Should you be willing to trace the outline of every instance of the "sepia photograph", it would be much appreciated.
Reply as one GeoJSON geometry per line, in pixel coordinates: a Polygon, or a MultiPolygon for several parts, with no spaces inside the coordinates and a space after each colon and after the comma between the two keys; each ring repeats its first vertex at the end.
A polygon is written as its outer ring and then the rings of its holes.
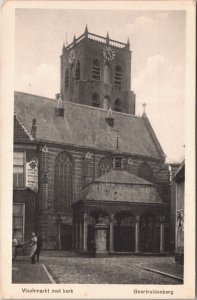
{"type": "MultiPolygon", "coordinates": [[[[188,236],[187,227],[191,226],[187,212],[188,199],[185,182],[185,171],[188,165],[187,152],[189,145],[186,125],[187,107],[195,99],[187,97],[187,45],[188,11],[183,1],[177,1],[180,5],[177,9],[160,7],[132,6],[133,1],[128,1],[127,9],[120,0],[113,6],[108,1],[89,3],[79,6],[64,0],[60,6],[41,7],[32,5],[15,7],[13,20],[14,28],[13,110],[10,114],[12,119],[12,169],[13,179],[10,187],[11,201],[9,251],[11,285],[20,288],[20,296],[31,298],[94,298],[87,290],[92,286],[122,289],[130,287],[130,294],[116,294],[113,298],[155,298],[172,299],[178,297],[174,289],[187,286],[188,257],[185,253],[185,240],[188,236]],[[80,294],[74,293],[78,285],[86,291],[80,294]]],[[[194,268],[194,243],[190,247],[192,263],[194,268]]],[[[110,297],[104,292],[95,294],[95,298],[110,297]]],[[[195,290],[190,288],[187,299],[192,299],[195,290]]],[[[190,197],[191,205],[194,210],[194,198],[190,197]]]]}

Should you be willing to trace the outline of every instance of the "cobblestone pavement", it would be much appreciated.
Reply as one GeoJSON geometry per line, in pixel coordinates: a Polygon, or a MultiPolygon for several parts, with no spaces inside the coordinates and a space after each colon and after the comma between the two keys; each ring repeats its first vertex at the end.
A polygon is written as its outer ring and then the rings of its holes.
{"type": "Polygon", "coordinates": [[[171,284],[173,285],[180,284],[180,281],[166,276],[145,270],[139,267],[140,264],[153,263],[174,263],[174,257],[127,256],[125,257],[120,256],[103,258],[89,258],[81,256],[79,257],[47,257],[42,256],[41,259],[49,272],[57,283],[100,284],[161,284],[165,285],[171,284]]]}

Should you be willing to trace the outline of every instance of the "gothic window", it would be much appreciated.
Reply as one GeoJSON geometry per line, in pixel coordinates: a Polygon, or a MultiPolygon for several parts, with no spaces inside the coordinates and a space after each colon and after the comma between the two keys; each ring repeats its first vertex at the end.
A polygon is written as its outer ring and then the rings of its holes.
{"type": "Polygon", "coordinates": [[[65,87],[67,88],[69,85],[69,73],[68,69],[66,69],[65,76],[65,87]]]}
{"type": "Polygon", "coordinates": [[[153,172],[150,166],[145,162],[141,164],[138,169],[138,176],[148,181],[152,181],[153,179],[153,172]]]}
{"type": "Polygon", "coordinates": [[[120,86],[122,85],[122,68],[120,66],[116,66],[115,71],[115,82],[114,80],[115,85],[120,86]]]}
{"type": "Polygon", "coordinates": [[[100,80],[100,64],[98,60],[94,60],[92,66],[92,78],[96,80],[100,80]]]}
{"type": "Polygon", "coordinates": [[[107,156],[103,158],[102,158],[99,163],[99,176],[106,174],[109,170],[110,171],[111,168],[112,170],[113,164],[113,159],[110,155],[109,157],[107,156]]]}
{"type": "Polygon", "coordinates": [[[121,112],[122,110],[122,104],[120,99],[118,97],[114,102],[114,111],[116,111],[121,112]]]}
{"type": "Polygon", "coordinates": [[[58,156],[55,161],[54,180],[54,192],[55,206],[55,210],[59,212],[63,211],[71,207],[73,196],[73,181],[74,167],[74,163],[72,157],[68,153],[64,152],[63,152],[58,155],[58,156]]]}
{"type": "Polygon", "coordinates": [[[96,93],[94,93],[92,97],[92,106],[96,107],[100,107],[100,98],[98,94],[96,93]]]}
{"type": "Polygon", "coordinates": [[[107,62],[106,61],[104,68],[104,83],[111,84],[111,67],[109,63],[107,62]]]}
{"type": "Polygon", "coordinates": [[[19,188],[24,187],[24,152],[20,151],[14,151],[14,159],[13,164],[14,162],[13,169],[13,184],[14,188],[19,188]]]}
{"type": "Polygon", "coordinates": [[[78,60],[76,64],[75,76],[75,80],[80,80],[80,63],[78,60]]]}
{"type": "Polygon", "coordinates": [[[109,96],[107,95],[104,97],[103,108],[107,110],[109,109],[111,105],[111,101],[109,96]]]}

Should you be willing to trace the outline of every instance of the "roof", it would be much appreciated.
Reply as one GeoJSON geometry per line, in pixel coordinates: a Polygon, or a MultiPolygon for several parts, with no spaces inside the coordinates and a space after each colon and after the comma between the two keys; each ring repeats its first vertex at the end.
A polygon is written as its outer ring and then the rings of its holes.
{"type": "Polygon", "coordinates": [[[116,140],[116,130],[119,130],[119,140],[120,150],[125,153],[140,155],[163,160],[165,156],[158,142],[153,133],[153,130],[149,123],[147,117],[139,117],[128,114],[116,112],[113,112],[114,122],[114,127],[109,126],[105,119],[107,116],[107,111],[103,109],[82,105],[65,101],[64,104],[65,110],[64,117],[57,116],[55,113],[55,109],[57,105],[57,100],[47,98],[19,92],[15,92],[15,104],[14,108],[16,116],[22,123],[27,132],[31,132],[32,120],[36,118],[37,126],[36,140],[72,145],[91,148],[108,151],[114,151],[116,140]]]}
{"type": "Polygon", "coordinates": [[[95,179],[94,182],[109,183],[126,184],[145,185],[153,185],[153,184],[128,172],[121,170],[116,170],[112,169],[104,175],[103,175],[100,177],[95,179]]]}
{"type": "Polygon", "coordinates": [[[183,161],[179,167],[176,171],[173,179],[175,182],[183,181],[185,177],[185,160],[183,160],[183,161]]]}
{"type": "Polygon", "coordinates": [[[146,181],[136,176],[125,171],[111,170],[105,175],[98,178],[87,186],[82,189],[80,195],[81,200],[87,200],[106,201],[110,202],[112,201],[134,203],[163,203],[156,188],[153,184],[146,181]]]}

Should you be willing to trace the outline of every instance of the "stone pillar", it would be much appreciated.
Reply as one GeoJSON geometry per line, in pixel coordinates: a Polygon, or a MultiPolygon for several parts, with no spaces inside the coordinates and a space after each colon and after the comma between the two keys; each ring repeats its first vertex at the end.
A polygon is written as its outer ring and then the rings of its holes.
{"type": "Polygon", "coordinates": [[[107,225],[103,222],[102,217],[100,217],[97,223],[94,228],[95,230],[95,253],[96,257],[103,257],[107,255],[108,255],[107,246],[107,231],[108,225],[107,225]]]}
{"type": "Polygon", "coordinates": [[[161,253],[164,252],[164,228],[165,218],[166,217],[162,216],[160,218],[160,251],[161,253]]]}
{"type": "Polygon", "coordinates": [[[114,214],[110,215],[110,241],[109,250],[110,252],[114,252],[114,215],[112,215],[114,214]]]}
{"type": "Polygon", "coordinates": [[[79,246],[79,225],[77,221],[76,223],[76,227],[75,228],[76,232],[75,237],[76,240],[75,245],[75,249],[78,250],[79,246]]]}
{"type": "Polygon", "coordinates": [[[76,236],[75,235],[75,221],[72,226],[72,250],[76,249],[75,248],[76,241],[75,240],[76,236]]]}
{"type": "Polygon", "coordinates": [[[139,230],[140,216],[138,216],[140,215],[136,216],[135,221],[135,252],[138,253],[139,251],[139,230]]]}
{"type": "Polygon", "coordinates": [[[88,229],[88,217],[87,213],[84,214],[83,229],[83,251],[86,252],[87,252],[87,245],[88,229]]]}
{"type": "Polygon", "coordinates": [[[79,226],[79,230],[80,228],[79,233],[79,250],[82,250],[83,248],[83,236],[82,229],[83,229],[82,225],[82,221],[80,219],[79,226]]]}

